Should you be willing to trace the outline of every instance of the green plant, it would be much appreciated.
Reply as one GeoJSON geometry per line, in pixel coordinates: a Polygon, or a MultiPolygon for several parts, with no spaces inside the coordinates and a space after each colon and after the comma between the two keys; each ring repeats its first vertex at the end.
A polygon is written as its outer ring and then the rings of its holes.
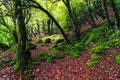
{"type": "Polygon", "coordinates": [[[95,54],[91,54],[91,59],[94,61],[100,60],[102,57],[95,54]]]}
{"type": "Polygon", "coordinates": [[[98,61],[87,61],[86,64],[88,67],[91,67],[95,65],[96,64],[98,64],[98,61]]]}
{"type": "Polygon", "coordinates": [[[36,77],[32,74],[28,74],[30,75],[26,75],[26,80],[32,80],[32,78],[36,77]]]}
{"type": "Polygon", "coordinates": [[[55,57],[55,55],[50,53],[42,52],[40,53],[39,53],[37,58],[39,61],[44,60],[48,62],[53,63],[55,61],[53,60],[55,57]]]}
{"type": "Polygon", "coordinates": [[[52,51],[64,51],[66,48],[66,44],[64,43],[60,43],[58,44],[54,44],[51,48],[52,51]]]}
{"type": "Polygon", "coordinates": [[[120,54],[116,56],[114,60],[116,64],[118,64],[120,67],[120,54]]]}
{"type": "Polygon", "coordinates": [[[67,55],[71,55],[73,57],[79,57],[80,53],[80,50],[81,52],[84,48],[84,46],[79,42],[75,42],[74,44],[70,45],[67,46],[66,53],[67,55]]]}
{"type": "Polygon", "coordinates": [[[36,47],[36,45],[31,43],[28,43],[27,41],[26,46],[26,51],[29,50],[37,48],[36,47]]]}
{"type": "Polygon", "coordinates": [[[103,44],[99,44],[90,49],[90,53],[93,54],[100,53],[104,52],[106,48],[109,48],[109,46],[103,44]]]}
{"type": "Polygon", "coordinates": [[[2,66],[3,62],[4,61],[0,60],[0,69],[2,66]]]}

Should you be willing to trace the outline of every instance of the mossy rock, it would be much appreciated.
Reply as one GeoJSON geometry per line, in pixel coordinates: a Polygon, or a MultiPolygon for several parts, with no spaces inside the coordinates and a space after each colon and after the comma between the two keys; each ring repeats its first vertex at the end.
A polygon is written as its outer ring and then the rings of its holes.
{"type": "Polygon", "coordinates": [[[116,56],[114,60],[116,64],[118,64],[120,67],[120,54],[116,56]]]}
{"type": "Polygon", "coordinates": [[[55,42],[56,44],[64,42],[64,39],[57,39],[55,42]]]}
{"type": "Polygon", "coordinates": [[[43,41],[40,37],[37,41],[37,43],[43,43],[43,41]]]}
{"type": "Polygon", "coordinates": [[[50,43],[51,41],[51,39],[50,38],[46,38],[44,41],[44,43],[50,43]]]}

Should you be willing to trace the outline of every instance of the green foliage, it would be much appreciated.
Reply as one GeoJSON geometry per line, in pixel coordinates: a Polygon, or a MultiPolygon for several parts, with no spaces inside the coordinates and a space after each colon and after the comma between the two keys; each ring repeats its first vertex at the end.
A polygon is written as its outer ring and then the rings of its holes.
{"type": "Polygon", "coordinates": [[[93,61],[97,61],[101,59],[102,57],[95,54],[91,54],[91,58],[93,61]]]}
{"type": "MultiPolygon", "coordinates": [[[[31,43],[28,43],[27,41],[26,46],[26,51],[29,50],[37,48],[36,47],[36,45],[31,43]]],[[[10,49],[12,51],[16,51],[18,46],[18,44],[14,44],[10,49]]]]}
{"type": "Polygon", "coordinates": [[[10,50],[12,51],[16,51],[18,46],[18,44],[13,44],[15,45],[11,46],[10,50]]]}
{"type": "Polygon", "coordinates": [[[36,45],[31,43],[28,43],[27,41],[26,46],[26,51],[29,50],[37,48],[36,47],[36,45]]]}
{"type": "Polygon", "coordinates": [[[91,54],[102,53],[106,50],[105,49],[109,48],[110,47],[103,44],[99,44],[95,46],[90,49],[90,52],[91,54]]]}
{"type": "Polygon", "coordinates": [[[84,48],[85,47],[81,44],[83,43],[80,43],[79,41],[77,42],[73,43],[75,44],[69,45],[68,45],[66,50],[66,54],[71,55],[73,57],[79,57],[80,53],[80,50],[81,52],[84,48]]]}
{"type": "Polygon", "coordinates": [[[55,42],[56,44],[64,42],[64,39],[57,39],[55,42]]]}
{"type": "Polygon", "coordinates": [[[26,76],[26,80],[32,80],[32,78],[36,77],[32,74],[30,74],[26,76]]]}
{"type": "Polygon", "coordinates": [[[64,51],[66,48],[66,44],[64,43],[58,43],[60,44],[55,44],[51,47],[51,51],[64,51]]]}
{"type": "Polygon", "coordinates": [[[118,64],[120,67],[120,54],[116,56],[114,60],[116,64],[118,64]]]}
{"type": "Polygon", "coordinates": [[[2,66],[3,62],[4,61],[0,60],[0,69],[2,66]]]}
{"type": "Polygon", "coordinates": [[[19,78],[19,80],[23,80],[21,75],[19,78]]]}
{"type": "Polygon", "coordinates": [[[50,53],[43,52],[39,53],[37,58],[39,61],[43,60],[51,63],[55,62],[53,60],[55,56],[56,55],[54,55],[50,53]]]}
{"type": "Polygon", "coordinates": [[[95,65],[96,64],[98,64],[98,61],[87,61],[86,64],[88,67],[91,67],[95,65]]]}

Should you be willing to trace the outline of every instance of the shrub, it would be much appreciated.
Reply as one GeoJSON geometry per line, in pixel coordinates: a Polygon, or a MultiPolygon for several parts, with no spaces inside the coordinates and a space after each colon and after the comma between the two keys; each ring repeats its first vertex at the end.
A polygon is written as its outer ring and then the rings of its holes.
{"type": "Polygon", "coordinates": [[[120,67],[120,54],[116,56],[114,60],[116,64],[118,64],[120,67]]]}

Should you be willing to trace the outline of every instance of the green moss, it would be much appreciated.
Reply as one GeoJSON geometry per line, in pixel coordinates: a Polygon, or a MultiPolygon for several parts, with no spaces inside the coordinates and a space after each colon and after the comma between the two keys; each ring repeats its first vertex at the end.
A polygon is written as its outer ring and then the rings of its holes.
{"type": "Polygon", "coordinates": [[[44,41],[44,43],[50,43],[51,41],[51,39],[50,38],[46,38],[44,41]]]}
{"type": "Polygon", "coordinates": [[[87,61],[86,64],[88,67],[91,67],[95,65],[96,64],[98,64],[98,61],[87,61]]]}
{"type": "Polygon", "coordinates": [[[118,64],[120,67],[120,54],[116,56],[114,60],[116,64],[118,64]]]}
{"type": "Polygon", "coordinates": [[[39,43],[43,43],[43,40],[40,38],[35,42],[39,43]]]}
{"type": "Polygon", "coordinates": [[[56,44],[64,42],[64,39],[57,39],[55,42],[56,44]]]}

